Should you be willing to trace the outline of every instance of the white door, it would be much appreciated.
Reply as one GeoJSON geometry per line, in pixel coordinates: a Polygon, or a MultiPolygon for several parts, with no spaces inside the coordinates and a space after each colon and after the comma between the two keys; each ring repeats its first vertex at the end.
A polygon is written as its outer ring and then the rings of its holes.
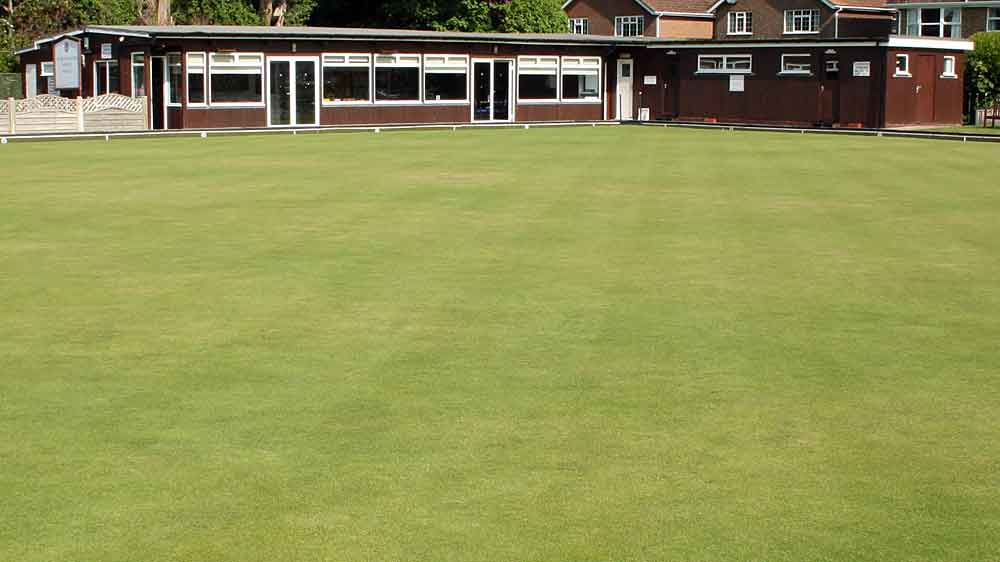
{"type": "Polygon", "coordinates": [[[472,59],[472,121],[492,121],[507,122],[513,118],[513,73],[514,61],[509,59],[472,59]]]}
{"type": "Polygon", "coordinates": [[[319,121],[319,108],[318,57],[268,57],[267,89],[268,93],[268,126],[302,126],[317,125],[319,121]]]}
{"type": "Polygon", "coordinates": [[[25,90],[27,98],[34,98],[37,94],[37,72],[35,64],[27,64],[25,67],[25,90]]]}
{"type": "Polygon", "coordinates": [[[633,60],[629,59],[623,59],[618,61],[617,97],[616,114],[618,120],[633,120],[633,60]]]}

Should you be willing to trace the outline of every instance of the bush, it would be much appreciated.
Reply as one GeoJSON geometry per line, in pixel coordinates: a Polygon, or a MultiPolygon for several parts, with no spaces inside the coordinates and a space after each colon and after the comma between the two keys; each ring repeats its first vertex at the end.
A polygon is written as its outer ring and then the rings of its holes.
{"type": "Polygon", "coordinates": [[[967,81],[976,106],[981,108],[994,105],[1000,101],[1000,33],[976,33],[972,38],[975,44],[974,50],[968,54],[966,71],[967,81]]]}

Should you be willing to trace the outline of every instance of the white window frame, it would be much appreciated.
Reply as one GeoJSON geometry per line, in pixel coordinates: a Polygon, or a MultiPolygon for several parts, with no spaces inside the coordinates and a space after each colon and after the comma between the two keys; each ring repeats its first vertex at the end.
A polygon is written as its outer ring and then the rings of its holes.
{"type": "Polygon", "coordinates": [[[561,82],[559,56],[518,56],[515,85],[517,92],[516,100],[518,104],[549,104],[560,103],[561,95],[561,82]],[[555,98],[535,99],[521,99],[520,80],[521,75],[554,75],[556,79],[556,94],[555,98]]]}
{"type": "Polygon", "coordinates": [[[745,36],[752,35],[752,12],[748,11],[738,11],[734,12],[729,12],[727,18],[727,35],[737,36],[741,35],[745,36]]]}
{"type": "Polygon", "coordinates": [[[819,8],[812,9],[804,9],[784,10],[783,16],[784,20],[784,34],[789,35],[798,35],[819,34],[821,25],[820,19],[821,15],[819,8]],[[806,19],[809,23],[809,29],[796,29],[801,20],[806,19]],[[811,28],[815,21],[815,29],[811,28]]]}
{"type": "Polygon", "coordinates": [[[265,58],[263,52],[209,52],[208,57],[208,70],[206,85],[208,92],[207,102],[210,107],[231,108],[252,108],[265,107],[266,86],[264,72],[264,64],[265,58]],[[214,102],[212,97],[213,93],[211,83],[211,77],[217,74],[221,75],[232,74],[256,74],[260,76],[261,84],[261,97],[259,102],[214,102]],[[229,63],[216,61],[217,57],[233,57],[233,62],[229,63]],[[253,59],[257,59],[257,63],[253,64],[253,59]]]}
{"type": "Polygon", "coordinates": [[[323,53],[321,57],[320,80],[320,97],[322,106],[328,107],[339,106],[348,106],[371,105],[374,99],[374,82],[373,55],[369,53],[323,53]],[[323,72],[327,68],[365,68],[368,72],[368,100],[334,101],[330,102],[326,101],[322,90],[324,81],[323,72]]]}
{"type": "Polygon", "coordinates": [[[894,72],[893,77],[903,77],[908,78],[912,77],[910,70],[910,60],[909,54],[896,54],[894,58],[894,72]],[[900,67],[900,59],[905,62],[902,69],[900,67]]]}
{"type": "Polygon", "coordinates": [[[907,8],[898,10],[900,19],[905,12],[906,24],[904,29],[902,25],[901,21],[899,34],[907,36],[920,36],[920,12],[919,8],[907,8]]]}
{"type": "Polygon", "coordinates": [[[753,73],[753,58],[751,54],[720,54],[716,55],[698,55],[696,74],[744,74],[748,75],[753,73]],[[716,69],[702,69],[702,60],[708,58],[716,58],[721,59],[721,67],[716,69]],[[751,66],[747,69],[733,69],[729,67],[731,59],[742,59],[744,58],[748,59],[751,66]]]}
{"type": "Polygon", "coordinates": [[[465,105],[470,103],[471,82],[470,59],[469,55],[439,54],[423,54],[423,72],[421,76],[421,84],[422,96],[426,98],[426,75],[431,74],[464,74],[466,83],[465,98],[460,100],[437,100],[425,99],[424,103],[431,105],[465,105]]]}
{"type": "Polygon", "coordinates": [[[943,64],[942,71],[940,78],[945,79],[957,79],[957,60],[955,56],[951,55],[943,56],[942,63],[943,64]],[[949,61],[951,69],[949,70],[949,61]]]}
{"type": "Polygon", "coordinates": [[[182,107],[182,101],[186,96],[186,92],[184,89],[186,86],[186,79],[183,71],[184,67],[183,55],[178,52],[171,52],[165,54],[164,61],[164,69],[165,73],[164,82],[164,98],[166,106],[174,108],[182,107]],[[171,85],[171,74],[170,69],[174,66],[179,66],[181,70],[180,77],[181,82],[180,87],[180,99],[173,101],[170,100],[171,85]],[[171,64],[171,57],[176,57],[177,63],[171,64]]]}
{"type": "Polygon", "coordinates": [[[780,76],[813,76],[813,55],[804,53],[789,53],[781,55],[781,65],[778,74],[780,76]],[[805,64],[808,64],[809,70],[798,69],[788,70],[785,63],[798,64],[804,64],[794,62],[794,59],[805,60],[805,64]]]}
{"type": "Polygon", "coordinates": [[[957,38],[961,37],[962,15],[962,8],[949,6],[943,6],[938,8],[921,8],[917,10],[917,36],[924,37],[953,38],[957,38]],[[938,10],[939,16],[937,22],[924,23],[923,18],[923,12],[926,10],[938,10]],[[946,22],[944,17],[946,12],[952,9],[957,16],[954,22],[946,22]],[[937,35],[923,35],[923,28],[937,27],[937,35]],[[946,25],[950,25],[956,30],[953,35],[944,36],[944,30],[946,25]]]}
{"type": "Polygon", "coordinates": [[[559,92],[562,103],[603,103],[602,84],[602,59],[598,57],[574,56],[563,56],[560,61],[560,70],[557,88],[559,92]],[[564,75],[591,76],[596,76],[597,80],[597,95],[593,97],[577,98],[565,98],[562,85],[564,75]]]}
{"type": "Polygon", "coordinates": [[[55,75],[54,62],[50,61],[46,62],[41,62],[39,66],[40,77],[51,77],[55,75]]]}
{"type": "Polygon", "coordinates": [[[145,59],[145,53],[141,51],[136,52],[131,52],[129,56],[130,66],[130,91],[131,97],[136,97],[136,67],[143,67],[143,89],[145,89],[145,72],[146,68],[145,59]],[[136,62],[137,57],[139,58],[140,62],[136,62]]]}
{"type": "Polygon", "coordinates": [[[616,16],[614,21],[615,25],[614,33],[616,37],[642,37],[644,34],[644,15],[634,15],[632,16],[616,16]],[[629,30],[637,32],[633,34],[625,34],[626,26],[629,30]]]}
{"type": "Polygon", "coordinates": [[[187,107],[200,108],[208,107],[209,98],[208,93],[208,86],[210,79],[208,72],[208,52],[189,52],[185,54],[184,77],[184,97],[187,107]],[[202,94],[204,101],[200,103],[196,102],[192,103],[189,96],[190,92],[189,80],[191,74],[201,74],[203,77],[202,90],[202,94]],[[192,64],[192,58],[202,56],[202,64],[192,64]]]}
{"type": "Polygon", "coordinates": [[[589,18],[569,18],[569,31],[571,34],[590,35],[589,22],[589,18]]]}
{"type": "MultiPolygon", "coordinates": [[[[97,92],[98,82],[98,72],[105,72],[105,84],[110,84],[110,68],[113,63],[118,63],[117,59],[94,60],[93,71],[92,94],[93,97],[106,94],[100,94],[97,92]]],[[[120,76],[119,77],[119,89],[121,89],[120,76]]],[[[121,71],[119,63],[119,73],[121,71]]],[[[113,93],[109,91],[107,94],[113,93]]]]}
{"type": "Polygon", "coordinates": [[[1000,31],[1000,7],[987,7],[986,31],[993,32],[1000,31]]]}
{"type": "Polygon", "coordinates": [[[374,54],[373,58],[372,81],[371,96],[375,105],[394,105],[398,106],[415,105],[423,104],[424,92],[422,61],[422,55],[414,53],[401,53],[399,54],[374,54]],[[418,98],[414,100],[378,100],[376,95],[375,88],[376,80],[375,76],[379,68],[418,68],[418,98]],[[392,62],[379,61],[380,58],[392,58],[392,62]]]}

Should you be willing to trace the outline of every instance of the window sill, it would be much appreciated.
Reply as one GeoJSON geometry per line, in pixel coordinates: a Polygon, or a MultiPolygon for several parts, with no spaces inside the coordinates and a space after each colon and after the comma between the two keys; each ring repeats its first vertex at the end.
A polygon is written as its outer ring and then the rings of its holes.
{"type": "Polygon", "coordinates": [[[426,100],[424,103],[427,105],[454,106],[462,105],[466,105],[470,104],[470,100],[466,99],[467,100],[426,100]]]}
{"type": "Polygon", "coordinates": [[[819,33],[818,29],[817,31],[786,31],[782,34],[787,35],[815,35],[819,34],[819,33]]]}
{"type": "Polygon", "coordinates": [[[794,71],[784,71],[777,73],[777,76],[784,77],[810,77],[814,76],[814,72],[794,71]]]}
{"type": "Polygon", "coordinates": [[[391,101],[385,100],[387,101],[375,101],[373,105],[380,106],[418,106],[425,105],[419,100],[407,100],[391,101]]]}
{"type": "Polygon", "coordinates": [[[203,103],[189,103],[186,105],[186,109],[208,109],[209,107],[207,104],[203,103]]]}
{"type": "Polygon", "coordinates": [[[545,100],[535,99],[518,99],[516,104],[523,105],[553,105],[561,103],[558,99],[545,100]]]}
{"type": "Polygon", "coordinates": [[[943,74],[938,77],[941,79],[946,79],[953,80],[958,78],[958,76],[953,74],[943,74]]]}
{"type": "Polygon", "coordinates": [[[750,36],[754,34],[751,32],[729,32],[725,35],[730,36],[750,36]]]}
{"type": "Polygon", "coordinates": [[[600,104],[604,102],[598,98],[588,98],[586,99],[563,99],[560,103],[573,104],[600,104]]]}
{"type": "Polygon", "coordinates": [[[895,78],[912,78],[912,74],[908,73],[894,73],[893,76],[895,78]]]}
{"type": "Polygon", "coordinates": [[[368,106],[372,105],[372,100],[362,101],[328,101],[324,100],[321,105],[324,107],[349,107],[368,106]]]}
{"type": "Polygon", "coordinates": [[[752,71],[742,71],[731,70],[727,71],[696,71],[695,75],[711,76],[716,75],[739,75],[750,76],[754,75],[752,71]]]}
{"type": "Polygon", "coordinates": [[[267,106],[262,102],[234,103],[224,102],[215,102],[208,105],[210,109],[237,109],[260,108],[264,108],[267,106]]]}

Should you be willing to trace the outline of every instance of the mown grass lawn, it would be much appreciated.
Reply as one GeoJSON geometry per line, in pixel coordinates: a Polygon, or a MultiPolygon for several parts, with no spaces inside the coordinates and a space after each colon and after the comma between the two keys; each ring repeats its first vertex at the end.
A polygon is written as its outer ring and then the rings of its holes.
{"type": "Polygon", "coordinates": [[[0,559],[21,562],[479,560],[987,561],[1000,559],[1000,183],[988,163],[1000,160],[998,145],[914,140],[620,127],[7,144],[0,153],[0,559]]]}

